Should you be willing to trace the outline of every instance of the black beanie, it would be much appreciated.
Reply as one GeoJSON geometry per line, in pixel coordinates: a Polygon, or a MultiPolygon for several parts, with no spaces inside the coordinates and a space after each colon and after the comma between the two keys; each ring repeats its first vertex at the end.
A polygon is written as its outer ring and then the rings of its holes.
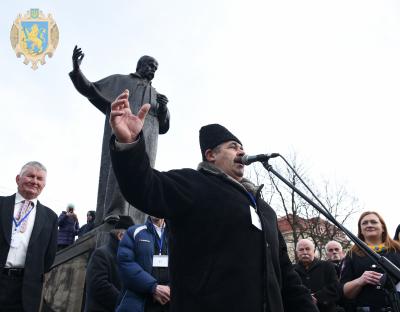
{"type": "Polygon", "coordinates": [[[205,150],[212,149],[222,143],[229,141],[234,141],[242,145],[239,139],[235,136],[228,130],[224,127],[218,124],[211,124],[201,127],[199,134],[199,139],[202,156],[203,160],[205,160],[205,150]]]}
{"type": "Polygon", "coordinates": [[[121,215],[120,217],[119,215],[119,219],[115,225],[114,229],[127,229],[131,226],[135,224],[130,216],[125,216],[121,215]]]}

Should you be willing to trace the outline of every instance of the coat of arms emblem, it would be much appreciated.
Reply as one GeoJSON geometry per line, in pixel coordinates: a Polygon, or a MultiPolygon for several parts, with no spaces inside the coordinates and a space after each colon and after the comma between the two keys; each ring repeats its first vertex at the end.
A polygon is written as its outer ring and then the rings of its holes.
{"type": "Polygon", "coordinates": [[[32,69],[36,70],[38,67],[38,62],[45,65],[45,56],[53,57],[52,56],[58,44],[59,38],[59,33],[57,25],[49,13],[47,17],[38,9],[30,9],[23,17],[20,13],[14,22],[10,34],[10,38],[12,47],[16,53],[17,57],[21,57],[22,54],[25,57],[24,64],[28,65],[30,61],[32,64],[32,69]]]}

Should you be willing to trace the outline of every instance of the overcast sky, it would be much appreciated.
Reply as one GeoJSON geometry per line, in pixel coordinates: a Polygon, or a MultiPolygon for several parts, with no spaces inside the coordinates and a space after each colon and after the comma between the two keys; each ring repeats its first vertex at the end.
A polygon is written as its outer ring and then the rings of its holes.
{"type": "Polygon", "coordinates": [[[400,220],[398,202],[400,163],[398,108],[400,101],[400,5],[398,1],[341,0],[331,1],[318,0],[288,1],[246,0],[158,1],[154,0],[86,1],[6,1],[0,5],[0,55],[2,112],[0,116],[2,149],[0,155],[0,195],[12,194],[16,190],[15,177],[24,163],[31,160],[39,160],[48,167],[48,184],[39,199],[59,213],[70,203],[75,204],[81,223],[85,223],[85,212],[96,208],[97,189],[104,116],[75,90],[67,74],[72,69],[71,56],[74,45],[78,44],[86,54],[81,69],[91,81],[95,81],[111,74],[134,72],[138,58],[145,54],[154,56],[160,63],[153,84],[159,92],[168,95],[171,115],[171,130],[159,139],[156,168],[162,170],[184,167],[195,168],[201,159],[198,143],[198,129],[204,124],[217,122],[223,124],[240,138],[248,154],[278,152],[286,156],[294,152],[314,180],[323,178],[345,184],[348,190],[357,197],[366,209],[380,211],[388,224],[391,236],[400,220]],[[46,59],[46,64],[34,71],[15,55],[10,43],[10,29],[18,14],[23,14],[31,8],[38,8],[46,14],[51,13],[56,21],[60,32],[60,41],[54,56],[46,59]]]}

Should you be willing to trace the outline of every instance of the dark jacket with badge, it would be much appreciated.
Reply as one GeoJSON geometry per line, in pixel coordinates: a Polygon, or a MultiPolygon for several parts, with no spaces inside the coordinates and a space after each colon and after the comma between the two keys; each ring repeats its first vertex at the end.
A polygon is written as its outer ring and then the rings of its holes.
{"type": "Polygon", "coordinates": [[[157,284],[165,285],[169,283],[168,272],[168,267],[158,268],[153,268],[153,256],[159,253],[161,247],[161,254],[166,256],[168,249],[167,240],[168,238],[167,229],[162,236],[162,242],[156,240],[158,236],[149,217],[145,225],[135,225],[130,227],[125,234],[118,248],[118,265],[123,284],[122,298],[116,310],[118,312],[139,312],[148,311],[148,307],[154,303],[148,301],[153,301],[152,295],[157,284]]]}
{"type": "Polygon", "coordinates": [[[301,283],[299,276],[293,269],[287,253],[286,245],[278,229],[276,215],[269,205],[260,198],[260,189],[256,190],[248,187],[255,197],[257,204],[257,212],[261,220],[262,231],[252,224],[250,212],[252,201],[245,187],[208,163],[202,163],[199,170],[185,169],[160,172],[151,168],[145,150],[144,139],[140,139],[133,148],[123,151],[116,151],[112,137],[111,146],[112,162],[122,193],[131,204],[148,214],[169,219],[169,262],[171,285],[171,311],[189,312],[225,312],[261,311],[276,312],[291,312],[316,311],[308,291],[301,283]]]}
{"type": "MultiPolygon", "coordinates": [[[[57,215],[49,208],[43,205],[38,200],[36,208],[36,214],[34,224],[27,251],[24,271],[22,291],[22,300],[24,311],[29,312],[35,312],[39,311],[44,277],[44,273],[49,271],[55,257],[57,245],[57,215]]],[[[14,195],[0,198],[0,268],[4,267],[6,263],[10,247],[11,236],[13,217],[15,202],[15,193],[14,195]]]]}
{"type": "Polygon", "coordinates": [[[115,311],[116,304],[120,296],[121,282],[117,265],[117,252],[119,240],[114,235],[110,233],[110,239],[107,244],[95,249],[88,263],[86,274],[86,293],[85,312],[111,312],[115,311]]]}
{"type": "Polygon", "coordinates": [[[339,283],[335,267],[332,263],[325,261],[314,259],[307,270],[301,263],[293,265],[295,269],[300,276],[304,285],[308,288],[318,301],[317,304],[320,312],[336,312],[336,303],[339,299],[339,283]]]}

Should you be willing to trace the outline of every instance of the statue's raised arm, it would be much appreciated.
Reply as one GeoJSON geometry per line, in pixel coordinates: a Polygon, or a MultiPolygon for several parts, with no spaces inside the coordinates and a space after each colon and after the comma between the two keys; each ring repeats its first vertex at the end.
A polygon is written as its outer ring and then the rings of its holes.
{"type": "Polygon", "coordinates": [[[69,74],[72,81],[77,91],[87,98],[88,100],[102,112],[106,115],[107,109],[111,105],[111,101],[102,95],[100,91],[96,88],[95,84],[89,81],[81,71],[80,66],[85,55],[80,48],[76,45],[73,51],[72,58],[73,70],[69,74]]]}
{"type": "Polygon", "coordinates": [[[111,167],[108,145],[112,132],[109,122],[111,110],[111,104],[124,92],[123,99],[129,107],[131,114],[141,116],[140,112],[147,112],[146,121],[143,125],[143,135],[146,145],[146,150],[152,167],[154,167],[156,157],[159,134],[164,134],[169,130],[170,118],[167,96],[160,93],[152,86],[152,81],[158,68],[158,63],[156,59],[150,56],[143,56],[138,60],[135,72],[127,75],[115,74],[94,82],[89,81],[83,74],[81,69],[82,61],[85,55],[80,47],[75,46],[72,55],[72,62],[73,68],[69,75],[76,89],[106,116],[105,121],[102,152],[96,215],[97,213],[96,223],[101,223],[104,217],[111,214],[129,215],[133,218],[135,223],[144,223],[146,216],[127,203],[120,192],[115,176],[111,167]]]}

